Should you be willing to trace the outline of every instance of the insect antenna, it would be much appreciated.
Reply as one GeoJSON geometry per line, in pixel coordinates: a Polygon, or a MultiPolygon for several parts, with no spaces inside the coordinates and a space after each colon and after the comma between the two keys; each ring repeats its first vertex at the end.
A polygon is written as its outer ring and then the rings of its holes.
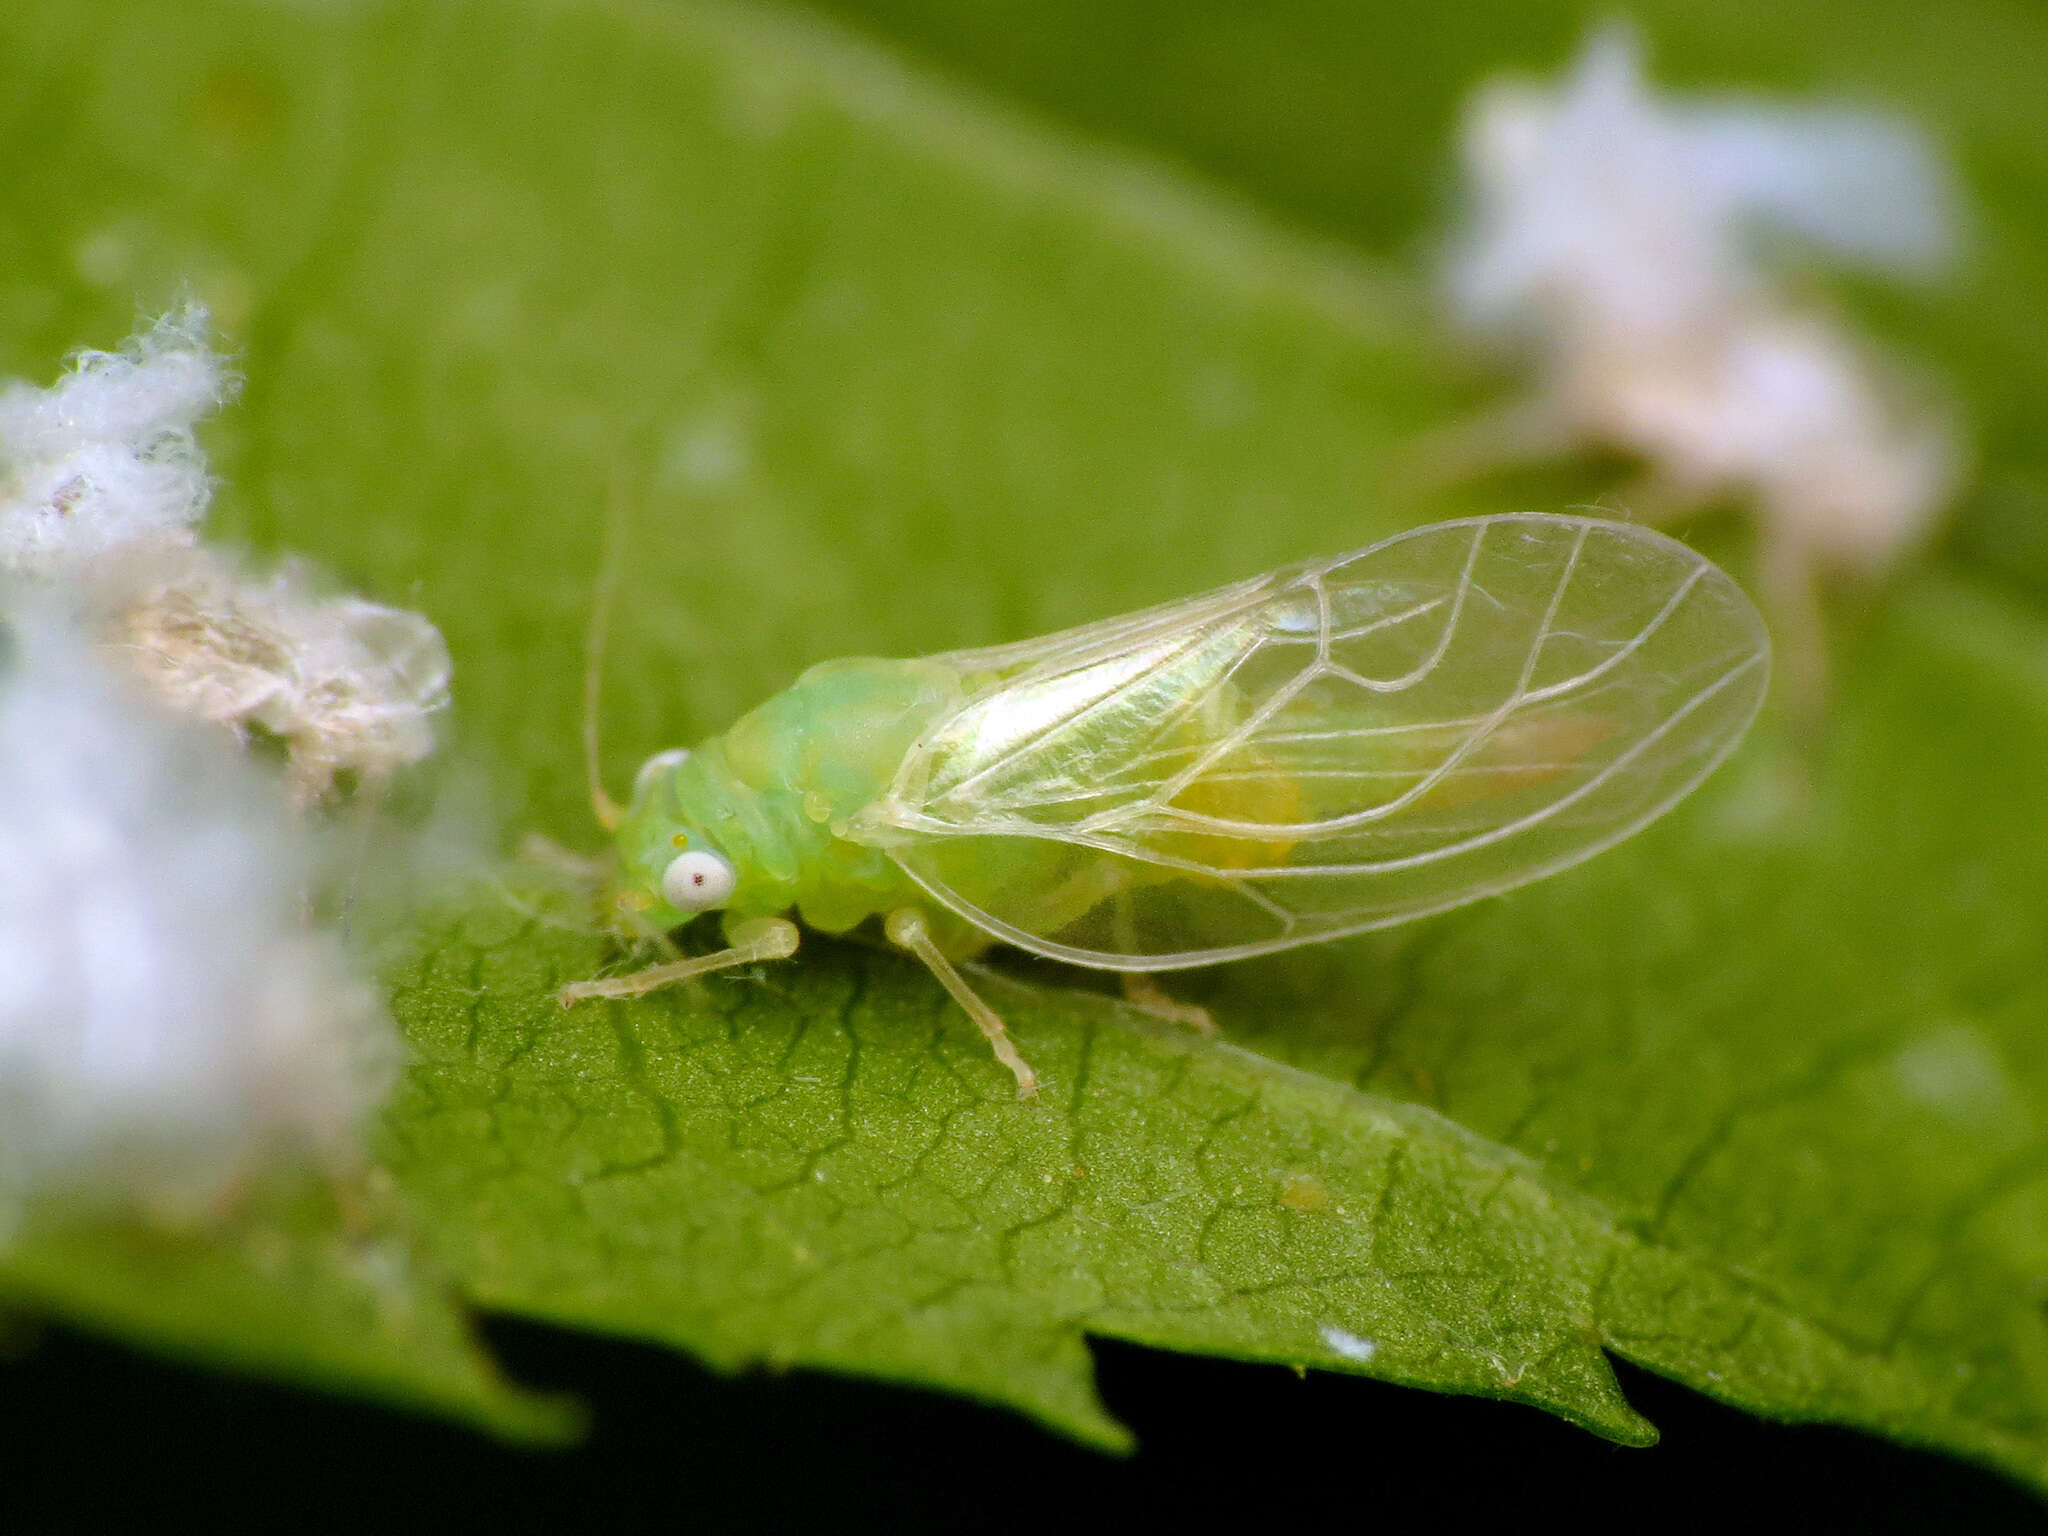
{"type": "Polygon", "coordinates": [[[620,573],[625,502],[620,473],[614,469],[607,499],[599,561],[585,641],[582,711],[582,740],[586,780],[594,817],[604,831],[614,831],[623,819],[623,808],[608,793],[603,785],[600,743],[600,717],[603,667],[612,605],[620,573]]]}

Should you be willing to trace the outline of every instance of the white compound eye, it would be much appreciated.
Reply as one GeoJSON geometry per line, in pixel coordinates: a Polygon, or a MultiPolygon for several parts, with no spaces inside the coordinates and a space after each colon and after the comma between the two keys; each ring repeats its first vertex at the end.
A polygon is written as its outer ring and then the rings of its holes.
{"type": "Polygon", "coordinates": [[[680,854],[669,863],[662,876],[662,893],[671,906],[687,912],[700,912],[720,907],[730,898],[736,883],[735,869],[722,855],[706,850],[694,850],[680,854]]]}
{"type": "Polygon", "coordinates": [[[650,785],[658,778],[673,770],[690,756],[688,749],[674,748],[655,754],[645,761],[636,772],[633,788],[633,797],[636,801],[642,798],[650,785]]]}

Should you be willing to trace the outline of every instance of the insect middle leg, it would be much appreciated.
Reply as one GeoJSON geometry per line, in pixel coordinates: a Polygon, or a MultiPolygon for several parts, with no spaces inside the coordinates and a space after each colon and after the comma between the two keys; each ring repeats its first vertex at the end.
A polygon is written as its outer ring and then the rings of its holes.
{"type": "Polygon", "coordinates": [[[1760,580],[1778,641],[1774,660],[1783,693],[1797,722],[1812,722],[1820,717],[1829,691],[1828,638],[1813,552],[1803,541],[1782,531],[1783,516],[1766,520],[1760,548],[1760,580]]]}
{"type": "Polygon", "coordinates": [[[1011,1070],[1016,1080],[1019,1100],[1034,1097],[1038,1085],[1037,1074],[1020,1055],[1001,1018],[971,989],[932,937],[926,915],[912,906],[890,912],[883,923],[887,939],[920,959],[979,1028],[999,1061],[1011,1070]]]}
{"type": "Polygon", "coordinates": [[[662,987],[715,971],[767,961],[792,958],[799,948],[800,936],[797,925],[783,918],[763,918],[739,925],[733,931],[734,944],[729,948],[699,957],[649,967],[622,977],[584,981],[563,986],[556,996],[565,1009],[587,998],[629,998],[644,995],[662,987]]]}
{"type": "Polygon", "coordinates": [[[1396,484],[1413,495],[1441,491],[1486,475],[1561,456],[1580,446],[1581,435],[1569,412],[1549,398],[1540,395],[1509,403],[1422,434],[1400,451],[1392,473],[1396,484]]]}

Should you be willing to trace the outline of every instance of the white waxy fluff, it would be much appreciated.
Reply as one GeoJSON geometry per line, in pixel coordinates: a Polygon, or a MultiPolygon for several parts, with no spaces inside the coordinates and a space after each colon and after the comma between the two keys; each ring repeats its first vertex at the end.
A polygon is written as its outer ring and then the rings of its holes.
{"type": "Polygon", "coordinates": [[[28,576],[73,578],[111,551],[150,539],[189,544],[208,506],[211,485],[193,427],[233,392],[229,376],[206,342],[207,315],[192,306],[165,318],[118,353],[81,351],[59,383],[45,390],[20,381],[0,387],[0,567],[28,576]]]}
{"type": "Polygon", "coordinates": [[[1953,258],[1957,242],[1954,192],[1938,157],[1911,127],[1890,116],[1847,108],[1773,105],[1734,99],[1660,100],[1643,77],[1639,45],[1629,29],[1613,25],[1596,33],[1568,80],[1556,90],[1513,79],[1482,86],[1467,114],[1463,146],[1473,205],[1466,235],[1452,253],[1448,278],[1460,312],[1477,324],[1513,330],[1630,327],[1661,336],[1685,330],[1773,287],[1772,248],[1801,244],[1838,263],[1914,275],[1937,273],[1953,258]]]}
{"type": "Polygon", "coordinates": [[[244,734],[258,728],[285,743],[294,798],[305,804],[321,798],[344,770],[372,780],[426,758],[435,746],[430,716],[447,702],[452,665],[440,632],[422,616],[350,596],[325,596],[315,590],[304,567],[289,561],[263,580],[242,579],[228,562],[207,549],[164,555],[145,566],[150,579],[121,609],[120,638],[143,678],[176,708],[244,734]]]}
{"type": "Polygon", "coordinates": [[[1825,563],[1875,573],[1890,564],[1926,530],[1954,488],[1959,460],[1948,420],[1921,401],[1832,315],[1795,298],[1776,260],[1790,252],[1907,275],[1937,272],[1955,253],[1954,197],[1937,158],[1909,127],[1882,115],[1845,109],[1774,107],[1742,101],[1664,102],[1644,83],[1633,35],[1616,27],[1600,32],[1561,89],[1498,82],[1481,89],[1468,118],[1464,145],[1474,204],[1467,231],[1448,259],[1447,281],[1458,315],[1474,328],[1520,343],[1535,364],[1537,397],[1448,455],[1477,460],[1598,445],[1642,456],[1651,471],[1642,510],[1653,515],[1732,495],[1752,502],[1784,571],[1825,563]]]}
{"type": "Polygon", "coordinates": [[[186,1211],[225,1197],[259,1159],[292,1152],[343,1164],[352,1157],[358,1121],[388,1087],[399,1056],[396,1038],[366,987],[352,975],[338,939],[302,918],[305,891],[316,875],[311,851],[277,791],[219,736],[167,714],[63,622],[32,616],[9,625],[0,668],[0,951],[0,1193],[15,1201],[34,1191],[186,1211]]]}
{"type": "Polygon", "coordinates": [[[239,733],[266,732],[286,745],[293,794],[304,804],[320,799],[343,774],[371,781],[425,758],[435,749],[432,715],[447,704],[451,664],[439,630],[419,614],[319,590],[306,567],[293,561],[260,578],[197,538],[211,486],[193,426],[229,394],[226,372],[206,343],[206,313],[193,306],[162,321],[118,353],[82,352],[65,378],[47,391],[15,383],[0,396],[0,566],[65,590],[109,645],[131,657],[142,677],[172,706],[239,733]]]}

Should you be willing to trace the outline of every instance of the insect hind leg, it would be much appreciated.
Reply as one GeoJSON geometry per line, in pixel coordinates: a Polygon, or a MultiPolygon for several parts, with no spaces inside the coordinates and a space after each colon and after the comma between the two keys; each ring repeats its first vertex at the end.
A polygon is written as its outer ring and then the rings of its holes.
{"type": "MultiPolygon", "coordinates": [[[[1207,1008],[1175,1000],[1149,973],[1127,971],[1120,974],[1124,999],[1129,1006],[1152,1017],[1187,1027],[1206,1037],[1214,1037],[1219,1031],[1207,1008]]],[[[1123,953],[1133,955],[1140,953],[1135,915],[1132,910],[1128,892],[1119,892],[1114,899],[1112,918],[1117,942],[1123,953]]]]}
{"type": "Polygon", "coordinates": [[[912,906],[889,912],[884,925],[886,938],[921,961],[980,1029],[998,1060],[1014,1074],[1019,1100],[1031,1098],[1037,1092],[1038,1082],[1036,1073],[1018,1051],[1000,1016],[975,993],[934,941],[926,915],[912,906]]]}
{"type": "Polygon", "coordinates": [[[1207,1008],[1173,998],[1148,972],[1123,972],[1122,985],[1125,1001],[1131,1007],[1152,1017],[1184,1026],[1205,1037],[1215,1037],[1219,1029],[1207,1008]]]}

